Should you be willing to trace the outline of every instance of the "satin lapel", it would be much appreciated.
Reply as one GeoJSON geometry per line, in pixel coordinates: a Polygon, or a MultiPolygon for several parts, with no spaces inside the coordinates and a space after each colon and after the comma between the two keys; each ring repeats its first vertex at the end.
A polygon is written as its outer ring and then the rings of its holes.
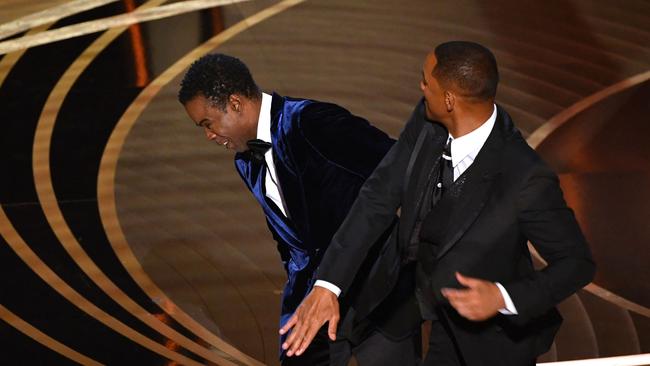
{"type": "Polygon", "coordinates": [[[446,193],[441,200],[451,199],[455,200],[449,213],[449,224],[447,228],[447,233],[438,253],[438,259],[445,255],[462,237],[475,221],[483,209],[500,174],[503,146],[504,140],[513,128],[508,116],[499,109],[496,123],[486,142],[473,163],[463,175],[457,179],[455,184],[461,183],[460,180],[465,179],[464,184],[458,184],[459,191],[451,191],[446,193]]]}
{"type": "Polygon", "coordinates": [[[253,161],[249,158],[243,154],[240,153],[235,156],[235,164],[238,171],[240,175],[250,190],[253,194],[257,195],[257,192],[261,192],[258,182],[259,182],[259,176],[261,172],[262,164],[257,162],[253,161]]]}
{"type": "Polygon", "coordinates": [[[403,226],[400,229],[400,243],[408,243],[421,203],[421,198],[427,183],[428,176],[441,153],[448,135],[447,131],[439,125],[429,122],[425,122],[421,132],[427,134],[426,138],[419,151],[413,151],[412,154],[417,154],[412,171],[412,176],[405,190],[405,194],[403,204],[401,221],[403,226]]]}
{"type": "Polygon", "coordinates": [[[295,172],[295,168],[290,165],[293,160],[291,148],[289,143],[292,132],[291,125],[293,116],[287,114],[291,114],[292,108],[285,108],[285,104],[290,102],[278,94],[274,93],[272,97],[271,118],[271,133],[274,161],[276,173],[282,196],[288,216],[295,227],[300,233],[302,238],[308,238],[307,233],[309,233],[309,225],[306,212],[305,198],[300,178],[295,172]]]}

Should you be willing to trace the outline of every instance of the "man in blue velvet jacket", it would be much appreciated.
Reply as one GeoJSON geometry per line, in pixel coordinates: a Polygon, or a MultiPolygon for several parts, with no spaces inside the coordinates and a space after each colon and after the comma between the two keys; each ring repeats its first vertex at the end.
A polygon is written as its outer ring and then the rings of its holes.
{"type": "MultiPolygon", "coordinates": [[[[275,240],[288,276],[282,299],[281,326],[288,320],[314,284],[314,273],[332,237],[346,216],[361,186],[393,144],[393,140],[361,118],[334,104],[267,94],[260,91],[245,64],[236,58],[221,54],[209,54],[194,62],[184,77],[178,98],[195,124],[204,129],[208,139],[236,152],[235,165],[238,172],[263,209],[270,230],[275,240]]],[[[329,344],[325,328],[309,352],[299,357],[281,357],[284,365],[329,365],[329,344]]]]}

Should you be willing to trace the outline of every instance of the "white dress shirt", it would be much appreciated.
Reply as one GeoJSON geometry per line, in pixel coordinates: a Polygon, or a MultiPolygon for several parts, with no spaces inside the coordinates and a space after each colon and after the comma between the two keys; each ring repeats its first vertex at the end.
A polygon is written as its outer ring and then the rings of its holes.
{"type": "MultiPolygon", "coordinates": [[[[472,164],[486,141],[496,122],[497,112],[496,106],[494,106],[493,112],[489,118],[481,126],[469,133],[458,138],[454,138],[450,134],[451,144],[452,165],[454,170],[454,181],[466,171],[472,164]]],[[[509,295],[503,286],[497,282],[496,284],[500,291],[504,300],[506,307],[499,310],[502,314],[509,315],[516,315],[517,311],[509,295]]],[[[318,279],[314,285],[324,287],[331,291],[338,297],[341,291],[336,285],[318,279]]]]}
{"type": "MultiPolygon", "coordinates": [[[[285,217],[288,217],[286,209],[277,177],[271,147],[265,154],[264,156],[267,168],[267,174],[265,174],[265,188],[266,196],[272,200],[280,210],[285,217]]],[[[262,99],[260,111],[257,128],[257,138],[266,142],[271,143],[271,112],[272,96],[266,93],[262,93],[262,99]]]]}

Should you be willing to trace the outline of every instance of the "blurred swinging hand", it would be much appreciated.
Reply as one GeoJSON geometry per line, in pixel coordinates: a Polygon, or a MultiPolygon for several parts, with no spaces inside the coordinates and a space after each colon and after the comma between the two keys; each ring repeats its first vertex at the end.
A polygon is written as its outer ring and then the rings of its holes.
{"type": "Polygon", "coordinates": [[[336,295],[330,291],[322,287],[314,286],[309,295],[305,298],[289,320],[279,331],[282,336],[291,330],[291,332],[286,340],[282,345],[282,349],[287,350],[286,356],[302,355],[324,323],[329,322],[328,329],[328,336],[333,342],[336,338],[336,332],[339,319],[339,304],[336,295]]]}
{"type": "Polygon", "coordinates": [[[467,288],[463,289],[457,289],[443,288],[441,291],[444,297],[448,299],[452,307],[462,316],[473,321],[481,321],[489,319],[498,313],[499,309],[505,308],[505,302],[498,288],[495,283],[481,279],[464,276],[457,272],[456,277],[459,283],[467,288]]]}

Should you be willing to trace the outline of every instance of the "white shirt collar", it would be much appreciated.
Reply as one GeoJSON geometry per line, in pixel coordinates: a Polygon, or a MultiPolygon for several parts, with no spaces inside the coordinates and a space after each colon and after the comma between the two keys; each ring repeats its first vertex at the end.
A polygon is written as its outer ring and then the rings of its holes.
{"type": "Polygon", "coordinates": [[[258,120],[257,129],[257,139],[263,140],[263,141],[271,143],[271,114],[272,96],[266,93],[262,93],[262,99],[260,111],[258,120]]]}
{"type": "Polygon", "coordinates": [[[450,135],[448,137],[452,139],[451,144],[452,164],[454,168],[463,160],[469,156],[473,162],[487,139],[495,124],[497,115],[497,109],[495,104],[494,106],[493,113],[480,127],[467,134],[455,139],[450,135]]]}

